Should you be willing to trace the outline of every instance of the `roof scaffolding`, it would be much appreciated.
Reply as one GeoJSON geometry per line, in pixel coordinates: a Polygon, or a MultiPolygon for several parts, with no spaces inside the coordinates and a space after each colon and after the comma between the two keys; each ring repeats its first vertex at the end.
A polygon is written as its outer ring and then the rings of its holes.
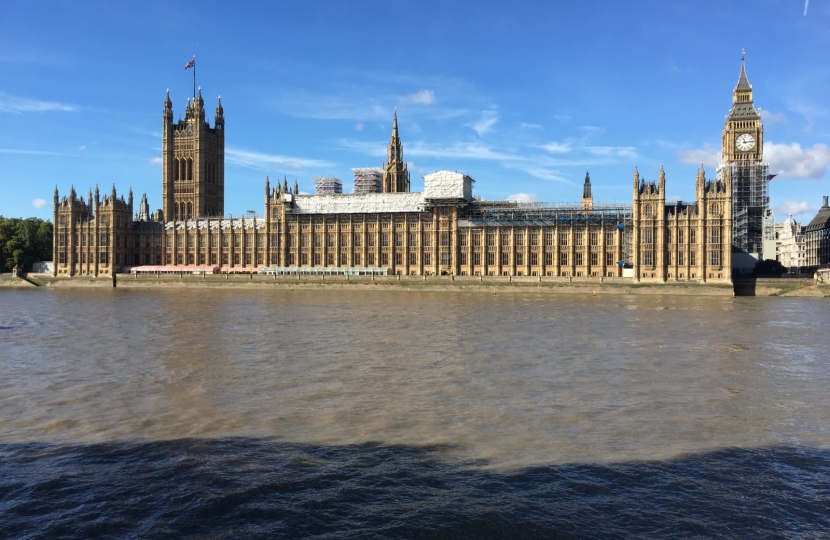
{"type": "Polygon", "coordinates": [[[632,209],[630,205],[614,204],[595,204],[592,209],[583,209],[580,204],[565,204],[527,203],[500,201],[490,202],[478,201],[471,204],[466,212],[462,212],[458,223],[459,227],[538,226],[566,226],[575,225],[598,226],[603,225],[607,228],[617,228],[622,235],[623,260],[617,263],[631,264],[633,252],[632,241],[632,209]]]}
{"type": "Polygon", "coordinates": [[[378,193],[382,192],[382,170],[377,168],[354,168],[354,193],[378,193]]]}
{"type": "Polygon", "coordinates": [[[318,177],[313,179],[316,186],[316,195],[323,195],[342,194],[342,182],[339,178],[331,177],[318,177]]]}

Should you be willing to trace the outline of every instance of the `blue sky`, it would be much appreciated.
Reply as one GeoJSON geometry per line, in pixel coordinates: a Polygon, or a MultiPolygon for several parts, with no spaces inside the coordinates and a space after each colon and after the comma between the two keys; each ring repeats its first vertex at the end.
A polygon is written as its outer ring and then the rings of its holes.
{"type": "Polygon", "coordinates": [[[830,190],[830,72],[825,55],[830,48],[830,1],[813,0],[805,17],[802,0],[713,1],[709,0],[536,2],[331,1],[237,2],[15,2],[4,4],[0,38],[0,215],[50,217],[53,186],[65,194],[73,184],[81,194],[96,185],[147,193],[152,208],[161,207],[161,116],[165,91],[169,87],[176,117],[182,113],[193,82],[183,65],[196,53],[197,79],[211,115],[220,94],[226,117],[226,213],[262,212],[264,176],[297,179],[302,191],[313,192],[313,176],[338,176],[350,192],[353,168],[382,165],[395,106],[414,191],[422,188],[421,176],[441,168],[462,171],[476,178],[475,192],[488,200],[516,196],[551,202],[578,201],[586,168],[591,172],[596,202],[630,202],[632,169],[652,179],[665,165],[668,197],[692,201],[695,172],[702,162],[714,177],[723,123],[739,73],[741,49],[746,49],[748,75],[765,122],[766,158],[778,176],[771,184],[772,205],[779,221],[789,213],[808,221],[830,190]]]}

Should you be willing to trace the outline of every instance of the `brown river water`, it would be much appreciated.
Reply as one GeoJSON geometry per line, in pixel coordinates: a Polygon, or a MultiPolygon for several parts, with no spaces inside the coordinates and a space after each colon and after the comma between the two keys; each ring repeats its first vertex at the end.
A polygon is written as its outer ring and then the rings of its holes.
{"type": "Polygon", "coordinates": [[[766,537],[821,538],[830,526],[830,303],[823,299],[752,298],[342,291],[155,290],[0,290],[0,479],[0,527],[13,537],[313,537],[396,538],[766,537]]]}

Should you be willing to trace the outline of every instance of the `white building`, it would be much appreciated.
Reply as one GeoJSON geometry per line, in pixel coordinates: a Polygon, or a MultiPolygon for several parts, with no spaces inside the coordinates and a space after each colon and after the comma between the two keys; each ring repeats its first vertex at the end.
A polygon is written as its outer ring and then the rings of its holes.
{"type": "Polygon", "coordinates": [[[806,243],[806,239],[803,233],[803,226],[798,224],[790,214],[787,219],[780,223],[776,224],[775,228],[776,250],[776,258],[785,268],[792,269],[798,269],[807,265],[806,243]]]}

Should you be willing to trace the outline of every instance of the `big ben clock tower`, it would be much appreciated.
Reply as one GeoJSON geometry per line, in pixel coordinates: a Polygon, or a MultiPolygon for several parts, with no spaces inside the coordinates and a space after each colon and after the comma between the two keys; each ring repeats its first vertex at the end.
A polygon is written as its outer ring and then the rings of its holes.
{"type": "MultiPolygon", "coordinates": [[[[721,179],[731,185],[733,228],[732,249],[733,273],[737,275],[751,272],[758,260],[763,260],[764,216],[768,206],[768,165],[763,162],[763,127],[760,115],[754,107],[752,87],[747,78],[745,67],[745,59],[742,53],[740,76],[733,92],[733,104],[726,120],[722,136],[722,154],[719,172],[721,179]]],[[[774,254],[766,254],[766,258],[774,258],[774,254]]]]}

